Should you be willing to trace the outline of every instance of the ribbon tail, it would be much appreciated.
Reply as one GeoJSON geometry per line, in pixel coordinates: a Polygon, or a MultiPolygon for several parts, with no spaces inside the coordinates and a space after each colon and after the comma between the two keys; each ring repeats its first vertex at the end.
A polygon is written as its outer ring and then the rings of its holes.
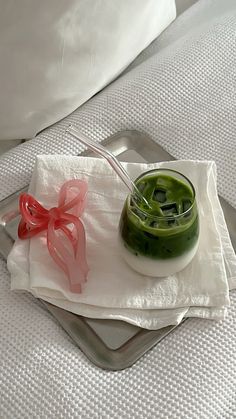
{"type": "Polygon", "coordinates": [[[89,269],[86,256],[86,239],[84,227],[82,223],[78,218],[76,221],[77,226],[78,242],[78,243],[76,251],[76,255],[75,255],[79,265],[80,265],[85,277],[85,281],[87,278],[87,277],[89,269]]]}
{"type": "Polygon", "coordinates": [[[72,235],[74,239],[70,239],[71,242],[74,248],[74,252],[75,258],[77,261],[78,265],[81,269],[86,280],[89,269],[86,257],[86,237],[84,228],[83,224],[80,219],[75,216],[71,214],[66,214],[65,220],[69,222],[74,225],[72,232],[65,226],[62,227],[62,229],[67,236],[72,235]],[[64,231],[67,230],[69,231],[64,231]]]}
{"type": "Polygon", "coordinates": [[[82,272],[79,272],[78,265],[72,262],[69,267],[68,272],[68,276],[70,288],[71,292],[76,293],[81,293],[82,291],[81,283],[83,282],[84,282],[84,276],[82,272]]]}
{"type": "Polygon", "coordinates": [[[81,265],[79,259],[75,257],[74,246],[70,239],[70,235],[65,234],[65,228],[62,229],[65,238],[67,238],[67,247],[61,239],[56,233],[53,223],[49,223],[48,229],[47,240],[48,249],[52,258],[60,268],[64,271],[68,278],[70,286],[71,292],[81,293],[81,285],[85,280],[85,274],[84,270],[81,265]]]}

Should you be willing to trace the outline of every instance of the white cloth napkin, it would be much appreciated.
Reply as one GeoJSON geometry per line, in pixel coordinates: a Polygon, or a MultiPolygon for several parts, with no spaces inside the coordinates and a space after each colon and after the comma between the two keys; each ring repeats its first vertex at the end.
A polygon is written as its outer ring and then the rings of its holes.
{"type": "Polygon", "coordinates": [[[57,205],[58,192],[65,181],[74,178],[87,179],[89,188],[87,204],[82,220],[85,227],[87,239],[87,256],[90,269],[87,282],[83,287],[82,294],[71,294],[65,275],[51,259],[46,246],[46,233],[29,240],[17,240],[8,258],[8,268],[11,274],[11,289],[16,290],[27,290],[37,297],[77,314],[95,318],[120,319],[148,329],[156,329],[172,324],[178,324],[185,316],[218,319],[224,319],[230,302],[228,289],[236,287],[236,258],[229,237],[222,210],[218,199],[216,187],[216,167],[214,162],[202,161],[179,161],[151,164],[123,163],[132,178],[136,178],[141,172],[158,167],[172,168],[181,172],[189,178],[195,186],[200,220],[200,240],[198,252],[189,266],[178,274],[163,278],[153,278],[142,276],[135,272],[125,263],[120,255],[118,243],[118,226],[120,214],[127,194],[126,188],[105,160],[94,158],[55,156],[38,156],[29,191],[44,207],[49,208],[57,205]]]}

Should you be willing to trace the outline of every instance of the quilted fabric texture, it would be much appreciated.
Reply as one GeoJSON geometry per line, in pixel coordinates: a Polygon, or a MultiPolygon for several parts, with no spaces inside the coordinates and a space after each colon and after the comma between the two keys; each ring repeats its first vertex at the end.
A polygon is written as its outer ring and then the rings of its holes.
{"type": "MultiPolygon", "coordinates": [[[[0,260],[0,417],[5,419],[40,418],[112,418],[231,419],[236,417],[236,335],[235,331],[236,313],[236,293],[231,292],[231,307],[226,321],[219,323],[197,320],[188,321],[166,338],[129,369],[119,372],[105,372],[92,365],[44,308],[30,295],[10,292],[8,275],[5,262],[0,260]]],[[[145,131],[177,158],[213,159],[217,162],[219,191],[236,209],[236,126],[235,113],[236,107],[235,52],[236,8],[231,1],[224,1],[224,12],[214,14],[214,7],[220,6],[220,1],[202,0],[181,16],[133,65],[131,69],[111,85],[64,120],[41,133],[37,138],[18,147],[3,156],[0,160],[1,199],[28,183],[32,172],[35,155],[42,153],[78,154],[84,148],[64,132],[70,122],[98,141],[121,129],[136,129],[145,131]],[[187,27],[186,21],[194,18],[194,14],[203,17],[193,30],[181,31],[181,27],[187,27]],[[204,12],[211,8],[213,19],[204,20],[204,12]]]]}

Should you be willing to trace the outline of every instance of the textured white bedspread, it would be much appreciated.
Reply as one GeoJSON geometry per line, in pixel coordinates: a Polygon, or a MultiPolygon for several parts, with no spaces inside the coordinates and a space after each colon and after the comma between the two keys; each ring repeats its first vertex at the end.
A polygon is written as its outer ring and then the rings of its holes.
{"type": "MultiPolygon", "coordinates": [[[[231,291],[231,306],[227,319],[221,323],[197,320],[188,321],[161,342],[131,368],[120,372],[105,372],[92,365],[46,310],[29,294],[19,294],[10,291],[9,280],[5,262],[0,260],[0,418],[6,419],[39,418],[91,418],[226,419],[236,418],[236,293],[231,291]]],[[[234,0],[201,0],[180,16],[157,41],[146,50],[124,75],[64,120],[39,134],[37,138],[14,149],[0,159],[0,190],[1,199],[30,181],[35,155],[45,153],[77,154],[83,147],[64,134],[65,127],[70,123],[74,123],[84,132],[99,141],[118,130],[127,129],[144,130],[177,158],[215,160],[217,164],[219,192],[236,208],[236,40],[236,5],[234,0]]]]}

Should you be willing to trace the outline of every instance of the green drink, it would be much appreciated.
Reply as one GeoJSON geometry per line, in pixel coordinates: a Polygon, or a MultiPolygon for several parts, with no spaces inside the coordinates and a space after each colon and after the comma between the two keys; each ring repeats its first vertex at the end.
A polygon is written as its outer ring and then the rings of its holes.
{"type": "Polygon", "coordinates": [[[173,170],[165,169],[156,169],[145,173],[138,177],[135,182],[138,188],[149,204],[150,208],[146,207],[133,195],[128,196],[121,215],[119,229],[121,241],[121,247],[122,253],[127,263],[134,269],[140,273],[151,276],[165,276],[173,274],[183,269],[188,265],[194,256],[197,250],[199,233],[199,227],[197,207],[195,197],[195,191],[191,182],[183,175],[173,170]]]}

